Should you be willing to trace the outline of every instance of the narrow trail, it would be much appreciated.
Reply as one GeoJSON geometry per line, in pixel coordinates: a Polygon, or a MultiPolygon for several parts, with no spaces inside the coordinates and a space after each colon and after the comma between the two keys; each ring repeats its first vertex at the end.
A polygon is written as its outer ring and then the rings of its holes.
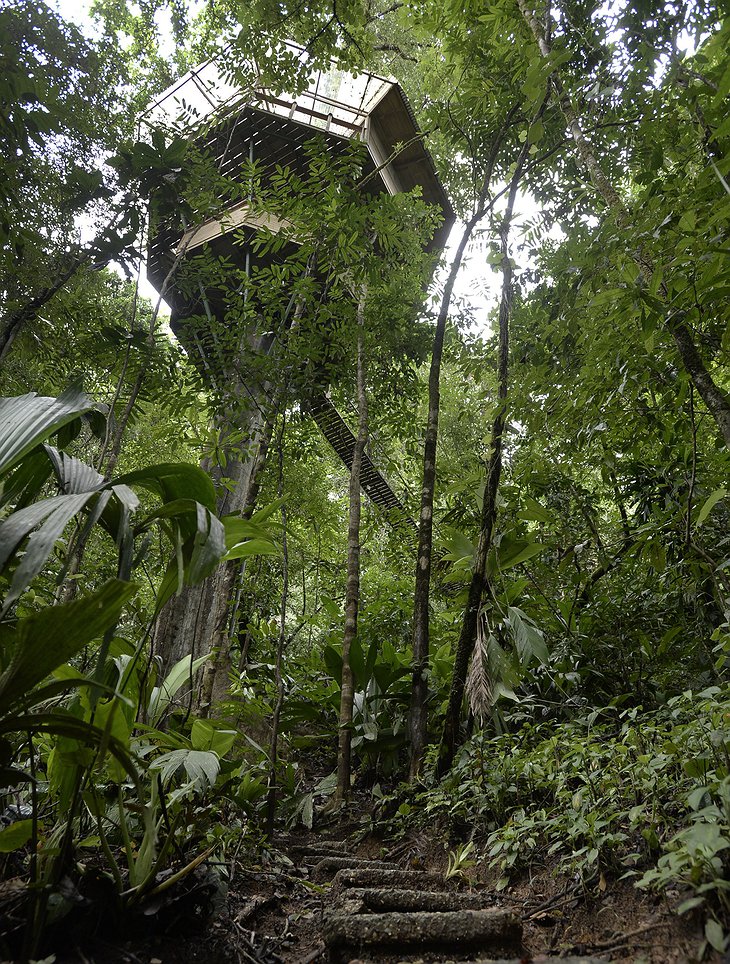
{"type": "Polygon", "coordinates": [[[226,892],[215,886],[219,877],[202,867],[182,883],[180,891],[164,908],[146,908],[147,931],[113,933],[97,927],[64,929],[66,947],[56,957],[56,964],[340,964],[546,964],[551,961],[578,964],[642,961],[646,964],[684,964],[695,959],[701,936],[697,923],[677,916],[668,905],[636,892],[629,881],[611,881],[606,892],[592,898],[574,879],[557,875],[547,866],[510,892],[492,890],[483,874],[469,880],[445,879],[443,840],[439,835],[388,843],[372,835],[364,836],[362,823],[351,821],[277,838],[274,845],[237,858],[234,876],[226,892]]]}
{"type": "MultiPolygon", "coordinates": [[[[375,964],[379,962],[448,962],[487,961],[502,964],[527,960],[523,955],[523,927],[521,918],[497,896],[486,892],[461,892],[449,887],[443,876],[421,870],[404,869],[395,861],[366,859],[348,856],[346,841],[321,838],[317,843],[290,846],[288,855],[309,871],[312,882],[327,889],[321,896],[318,926],[309,949],[287,959],[292,964],[308,964],[315,961],[328,961],[332,964],[375,964]]],[[[562,961],[572,964],[605,964],[600,959],[589,957],[561,957],[562,961]]],[[[539,956],[529,960],[547,961],[552,958],[539,956]]]]}

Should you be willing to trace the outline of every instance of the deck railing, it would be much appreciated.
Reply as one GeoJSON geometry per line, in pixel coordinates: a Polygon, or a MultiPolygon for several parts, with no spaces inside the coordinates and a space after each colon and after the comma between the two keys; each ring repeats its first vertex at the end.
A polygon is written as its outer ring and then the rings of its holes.
{"type": "MultiPolygon", "coordinates": [[[[253,59],[245,65],[250,72],[247,84],[234,83],[225,67],[225,52],[209,60],[187,73],[156,99],[140,117],[141,125],[188,131],[235,110],[237,106],[250,105],[288,119],[347,138],[361,137],[368,115],[375,104],[395,82],[371,73],[350,74],[333,65],[327,70],[311,70],[307,88],[297,95],[266,89],[261,73],[253,59]]],[[[281,47],[299,62],[305,72],[310,58],[306,49],[288,42],[281,47]]]]}

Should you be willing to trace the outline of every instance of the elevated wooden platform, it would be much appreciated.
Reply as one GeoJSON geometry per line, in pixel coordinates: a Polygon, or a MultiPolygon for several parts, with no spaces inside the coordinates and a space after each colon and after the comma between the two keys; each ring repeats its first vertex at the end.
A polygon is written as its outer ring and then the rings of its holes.
{"type": "MultiPolygon", "coordinates": [[[[402,89],[395,80],[367,73],[353,77],[333,66],[329,71],[313,71],[307,89],[296,96],[268,91],[257,81],[255,68],[249,88],[237,91],[226,76],[222,65],[212,59],[183,77],[148,108],[140,123],[195,135],[197,143],[213,161],[219,175],[243,185],[243,162],[255,159],[261,166],[264,180],[279,167],[302,173],[307,165],[303,145],[314,137],[322,138],[331,152],[342,151],[350,141],[362,142],[366,151],[364,174],[369,194],[388,193],[393,195],[419,188],[425,201],[438,207],[444,219],[427,246],[428,250],[441,250],[456,216],[440,182],[420,130],[402,89]]],[[[160,291],[182,243],[187,255],[195,254],[202,246],[216,243],[244,226],[255,232],[263,225],[253,206],[240,198],[220,196],[221,213],[196,225],[160,224],[149,244],[148,278],[160,291]]],[[[306,70],[306,51],[290,43],[287,49],[298,56],[306,70]]],[[[175,306],[175,291],[168,288],[166,299],[175,306]]],[[[246,255],[239,242],[236,256],[242,260],[246,255]]],[[[228,252],[232,242],[228,238],[219,247],[228,252]]],[[[275,222],[266,225],[276,231],[275,222]]]]}
{"type": "MultiPolygon", "coordinates": [[[[172,272],[181,257],[186,263],[199,254],[249,274],[272,263],[275,256],[260,257],[251,241],[262,227],[277,233],[283,226],[271,216],[262,215],[245,180],[246,162],[256,161],[264,183],[278,170],[286,168],[303,175],[307,169],[306,143],[317,136],[334,155],[356,142],[362,145],[364,193],[393,195],[419,188],[424,200],[440,209],[443,220],[426,247],[433,252],[443,248],[455,217],[405,95],[395,80],[367,73],[354,76],[336,68],[311,72],[306,89],[294,96],[265,89],[254,64],[246,87],[237,88],[220,63],[212,59],[184,76],[147,109],[141,124],[190,135],[213,163],[220,178],[217,214],[192,225],[173,219],[156,227],[148,249],[148,278],[173,308],[172,327],[200,368],[217,385],[226,381],[226,360],[209,319],[225,323],[227,293],[214,285],[184,280],[185,271],[172,272]]],[[[305,401],[305,406],[345,466],[350,470],[356,438],[324,392],[305,401]]],[[[396,523],[404,528],[415,545],[416,526],[382,474],[366,454],[362,469],[362,491],[396,523]]],[[[288,43],[285,52],[307,69],[308,54],[304,49],[288,43]]],[[[283,260],[297,245],[290,238],[277,256],[283,260]]],[[[234,358],[227,370],[241,372],[234,358]]],[[[239,351],[247,351],[244,337],[239,351]]]]}

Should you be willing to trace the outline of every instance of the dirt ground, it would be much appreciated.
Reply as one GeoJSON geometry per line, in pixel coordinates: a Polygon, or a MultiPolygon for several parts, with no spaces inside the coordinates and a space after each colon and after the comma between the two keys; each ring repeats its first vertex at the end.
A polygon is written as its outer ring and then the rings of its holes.
{"type": "MultiPolygon", "coordinates": [[[[54,930],[44,954],[55,953],[55,964],[194,964],[311,964],[328,960],[320,936],[320,916],[328,904],[327,887],[311,883],[311,869],[287,858],[289,846],[323,841],[319,834],[306,831],[280,840],[265,862],[245,864],[239,860],[227,894],[206,892],[205,876],[199,876],[164,910],[115,927],[103,916],[87,915],[54,930]]],[[[545,865],[494,896],[494,904],[515,911],[524,921],[524,962],[538,955],[594,955],[608,961],[641,964],[676,964],[699,961],[698,952],[702,942],[701,920],[691,915],[678,917],[673,910],[685,895],[673,894],[661,899],[637,891],[628,880],[603,879],[593,891],[584,889],[578,881],[555,875],[554,868],[545,865]]],[[[395,844],[370,836],[354,843],[352,825],[326,828],[328,838],[348,839],[348,854],[399,861],[402,867],[443,873],[448,860],[443,840],[422,835],[407,838],[395,844]]],[[[481,863],[467,872],[468,877],[453,884],[460,889],[493,892],[494,876],[481,863]]],[[[705,954],[704,962],[720,962],[720,956],[705,954]]],[[[446,960],[445,956],[425,955],[421,960],[446,960]]]]}

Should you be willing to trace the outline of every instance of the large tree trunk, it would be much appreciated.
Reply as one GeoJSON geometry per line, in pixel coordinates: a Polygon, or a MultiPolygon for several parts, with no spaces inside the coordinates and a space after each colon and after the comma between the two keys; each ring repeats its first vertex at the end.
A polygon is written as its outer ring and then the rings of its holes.
{"type": "MultiPolygon", "coordinates": [[[[202,716],[206,715],[212,705],[225,697],[228,689],[228,674],[231,668],[231,646],[236,630],[236,615],[234,601],[236,594],[236,584],[240,585],[246,565],[246,559],[225,563],[220,567],[221,575],[213,592],[220,605],[221,613],[210,638],[210,651],[214,654],[203,668],[198,706],[202,716]]],[[[269,419],[265,419],[263,426],[252,444],[252,451],[248,461],[242,495],[243,505],[235,512],[245,518],[251,515],[255,507],[264,467],[266,462],[273,425],[269,419]]]]}
{"type": "MultiPolygon", "coordinates": [[[[196,658],[224,645],[225,653],[219,650],[217,659],[213,661],[217,674],[225,677],[227,670],[228,636],[226,632],[232,591],[241,562],[223,563],[206,579],[194,586],[187,586],[166,604],[156,622],[153,635],[153,653],[161,658],[164,673],[184,656],[191,655],[196,658]]],[[[212,465],[208,458],[201,465],[209,472],[220,493],[217,506],[218,515],[245,514],[253,508],[261,474],[265,462],[272,422],[262,405],[258,408],[241,409],[237,425],[226,425],[220,429],[221,443],[218,450],[231,454],[224,465],[212,465]],[[236,433],[236,450],[240,449],[239,437],[242,433],[250,439],[244,454],[232,454],[231,447],[226,445],[226,436],[236,433]]],[[[217,684],[210,679],[202,689],[200,702],[209,701],[217,684]]]]}
{"type": "MultiPolygon", "coordinates": [[[[285,404],[284,367],[289,334],[298,325],[305,306],[304,298],[293,295],[280,325],[278,338],[270,331],[253,331],[244,335],[238,350],[247,361],[245,383],[239,372],[239,358],[233,356],[229,366],[224,359],[219,359],[223,384],[227,384],[228,410],[219,415],[219,450],[224,464],[212,465],[208,459],[201,464],[211,475],[220,493],[217,508],[218,516],[233,514],[244,515],[253,510],[275,418],[285,404]],[[242,453],[241,438],[249,442],[242,453]]],[[[227,631],[236,580],[241,563],[221,564],[211,576],[195,586],[188,586],[168,603],[156,622],[153,635],[153,653],[160,657],[165,670],[185,656],[197,657],[213,652],[214,657],[207,669],[205,682],[198,694],[198,709],[206,714],[211,701],[226,694],[231,638],[227,631]]],[[[311,256],[305,270],[306,276],[314,270],[315,259],[311,256]]],[[[206,303],[206,312],[212,325],[217,322],[206,303]]],[[[204,351],[193,331],[192,337],[198,350],[204,351]]],[[[173,275],[174,265],[165,280],[166,285],[173,275]]]]}
{"type": "Polygon", "coordinates": [[[517,189],[520,181],[526,152],[523,148],[510,185],[506,208],[501,227],[502,272],[503,276],[499,315],[498,405],[492,427],[491,448],[482,507],[480,532],[470,587],[455,658],[452,680],[444,726],[437,770],[439,777],[450,769],[458,746],[462,705],[469,663],[474,647],[479,616],[485,591],[489,589],[486,571],[488,555],[492,545],[497,512],[497,499],[502,467],[504,429],[506,424],[509,381],[509,326],[513,297],[513,268],[509,253],[509,234],[517,189]]]}
{"type": "Polygon", "coordinates": [[[350,648],[357,635],[360,585],[360,540],[361,496],[360,479],[362,458],[368,439],[368,415],[366,381],[365,338],[365,305],[367,293],[363,285],[358,306],[357,368],[358,432],[353,454],[349,490],[349,511],[347,579],[343,641],[341,695],[338,742],[337,779],[334,804],[343,803],[349,799],[351,783],[351,750],[354,695],[354,680],[350,660],[350,648]]]}
{"type": "MultiPolygon", "coordinates": [[[[692,333],[686,322],[684,313],[672,311],[669,305],[669,294],[666,286],[663,282],[660,289],[665,301],[666,316],[664,325],[672,337],[682,362],[692,382],[715,421],[726,445],[730,449],[730,399],[714,381],[694,341],[692,333]]],[[[553,85],[559,104],[568,124],[579,158],[587,170],[595,187],[620,226],[628,226],[630,222],[629,213],[618,191],[603,171],[582,129],[579,118],[561,82],[558,69],[551,73],[553,85]]],[[[543,57],[549,58],[551,53],[550,47],[541,24],[525,0],[518,0],[518,6],[536,41],[543,57]]],[[[654,273],[654,265],[650,256],[642,247],[632,249],[631,254],[645,281],[649,284],[654,273]]]]}

